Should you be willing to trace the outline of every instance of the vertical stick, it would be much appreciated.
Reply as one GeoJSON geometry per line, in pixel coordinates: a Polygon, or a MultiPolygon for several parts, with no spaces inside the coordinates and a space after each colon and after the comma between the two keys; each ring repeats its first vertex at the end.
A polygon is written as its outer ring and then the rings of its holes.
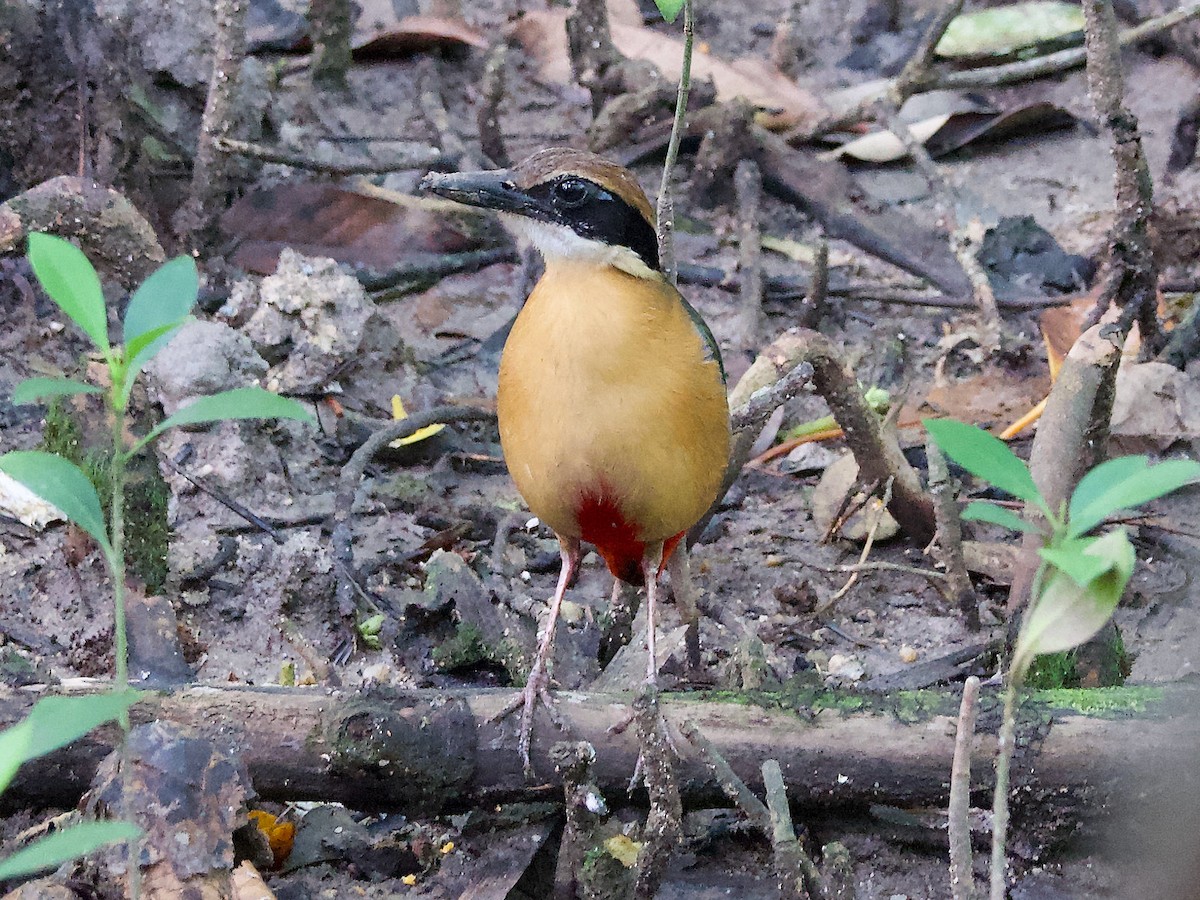
{"type": "Polygon", "coordinates": [[[194,163],[189,198],[174,218],[173,225],[177,235],[190,241],[193,246],[199,242],[200,234],[211,226],[215,217],[215,202],[225,190],[225,159],[217,147],[217,139],[229,137],[230,124],[245,47],[245,23],[250,0],[217,0],[215,5],[216,31],[213,65],[194,163]]]}
{"type": "Polygon", "coordinates": [[[1014,752],[1015,736],[1016,698],[1019,687],[1010,671],[1010,679],[1005,692],[1003,720],[1000,728],[993,811],[993,827],[990,882],[990,900],[1005,900],[1007,873],[1006,842],[1009,817],[1009,792],[1011,760],[1014,752]]]}
{"type": "Polygon", "coordinates": [[[974,892],[973,862],[969,821],[971,773],[971,756],[977,712],[977,704],[980,680],[972,675],[964,683],[956,736],[951,778],[948,820],[950,867],[950,884],[954,900],[973,900],[974,892]]]}
{"type": "Polygon", "coordinates": [[[658,227],[660,266],[662,272],[672,285],[677,283],[677,269],[673,241],[674,220],[671,187],[673,170],[678,154],[689,92],[694,34],[694,21],[693,0],[685,0],[683,9],[684,21],[684,50],[675,111],[657,203],[656,215],[658,227]]]}

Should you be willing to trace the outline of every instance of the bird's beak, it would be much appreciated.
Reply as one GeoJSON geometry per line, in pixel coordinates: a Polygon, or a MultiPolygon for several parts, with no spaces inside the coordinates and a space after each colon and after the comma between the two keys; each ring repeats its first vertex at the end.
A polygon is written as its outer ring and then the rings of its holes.
{"type": "Polygon", "coordinates": [[[541,204],[515,186],[508,169],[450,174],[430,173],[421,182],[420,187],[447,199],[468,205],[492,210],[530,216],[540,211],[541,204]]]}

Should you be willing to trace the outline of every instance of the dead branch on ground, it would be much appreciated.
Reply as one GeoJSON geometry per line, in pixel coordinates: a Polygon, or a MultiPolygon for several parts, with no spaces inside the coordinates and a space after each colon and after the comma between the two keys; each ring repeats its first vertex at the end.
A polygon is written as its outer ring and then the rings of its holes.
{"type": "Polygon", "coordinates": [[[480,94],[481,100],[477,115],[477,125],[479,132],[481,149],[486,157],[497,167],[505,168],[512,165],[505,143],[500,118],[500,106],[505,96],[508,44],[502,40],[496,44],[488,54],[481,81],[480,94]]]}
{"type": "Polygon", "coordinates": [[[215,15],[217,28],[213,52],[213,68],[199,134],[188,198],[173,219],[173,227],[178,237],[194,246],[204,243],[204,236],[214,225],[226,188],[226,166],[224,158],[216,143],[217,138],[229,136],[241,67],[246,45],[246,18],[250,4],[241,0],[216,0],[215,15]]]}
{"type": "Polygon", "coordinates": [[[973,900],[975,894],[970,826],[971,760],[978,708],[979,678],[971,675],[964,683],[956,732],[948,811],[948,827],[951,889],[955,900],[973,900]]]}
{"type": "Polygon", "coordinates": [[[963,551],[962,527],[957,497],[957,483],[951,479],[945,457],[935,440],[928,438],[925,445],[929,474],[929,489],[933,498],[937,525],[935,555],[946,571],[945,591],[948,598],[961,612],[970,631],[979,631],[980,623],[977,598],[969,576],[963,551]]]}
{"type": "MultiPolygon", "coordinates": [[[[410,816],[442,808],[447,802],[481,804],[499,796],[538,798],[546,789],[526,785],[512,721],[490,720],[511,699],[511,690],[376,692],[366,698],[319,689],[215,686],[191,686],[170,694],[148,694],[130,713],[136,723],[157,719],[179,723],[221,743],[245,762],[257,792],[266,800],[322,799],[365,810],[383,809],[410,816]]],[[[922,707],[899,719],[885,698],[877,709],[855,694],[858,712],[838,712],[839,694],[821,693],[821,712],[663,696],[661,710],[671,723],[695,720],[744,783],[761,790],[761,764],[768,758],[779,760],[793,804],[820,807],[876,803],[898,806],[944,805],[954,745],[952,718],[958,705],[957,691],[922,693],[922,707]]],[[[1102,824],[1097,812],[1136,796],[1178,796],[1181,778],[1194,776],[1193,748],[1200,744],[1200,686],[1184,682],[1135,690],[1126,706],[1112,691],[1080,691],[1079,711],[1050,706],[1031,698],[1019,727],[1021,745],[1031,748],[1026,768],[1039,790],[1019,793],[1032,807],[1029,820],[1094,830],[1102,824]]],[[[594,782],[604,792],[624,790],[640,749],[633,733],[608,733],[625,716],[629,695],[566,693],[559,707],[573,734],[597,748],[594,782]]],[[[22,768],[5,797],[17,804],[72,806],[120,735],[115,727],[107,727],[22,768]]],[[[715,785],[690,753],[676,763],[685,802],[709,802],[715,785]]],[[[0,729],[21,719],[45,689],[0,689],[0,729]]],[[[994,738],[984,734],[973,751],[979,790],[990,789],[994,738]]],[[[547,754],[556,734],[547,729],[535,731],[533,758],[539,772],[554,771],[547,754]]],[[[90,690],[108,690],[108,682],[91,684],[90,690]]]]}
{"type": "Polygon", "coordinates": [[[334,176],[381,174],[412,169],[425,169],[437,165],[452,165],[457,163],[457,158],[433,147],[415,147],[386,161],[345,159],[341,160],[321,160],[311,154],[282,147],[274,147],[217,135],[213,141],[216,149],[228,154],[241,156],[267,163],[273,163],[334,176]]]}
{"type": "Polygon", "coordinates": [[[760,347],[764,321],[763,306],[763,276],[761,256],[761,232],[759,222],[759,213],[761,198],[761,173],[753,160],[743,160],[737,166],[734,177],[738,206],[740,312],[739,339],[749,348],[760,347]]]}
{"type": "Polygon", "coordinates": [[[1150,237],[1150,218],[1153,212],[1153,185],[1143,147],[1136,117],[1124,103],[1124,82],[1116,33],[1116,22],[1110,0],[1083,0],[1089,92],[1098,114],[1112,138],[1111,152],[1115,163],[1115,193],[1116,221],[1110,234],[1108,290],[1103,292],[1087,324],[1098,322],[1111,302],[1122,312],[1117,324],[1124,334],[1137,323],[1145,352],[1154,353],[1161,349],[1164,340],[1157,314],[1158,273],[1150,237]]]}

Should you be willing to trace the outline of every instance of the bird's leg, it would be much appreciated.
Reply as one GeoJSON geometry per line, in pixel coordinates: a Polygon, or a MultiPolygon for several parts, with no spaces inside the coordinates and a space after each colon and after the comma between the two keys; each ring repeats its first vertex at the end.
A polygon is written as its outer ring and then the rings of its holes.
{"type": "Polygon", "coordinates": [[[681,541],[670,558],[668,565],[674,595],[680,610],[680,615],[687,627],[685,635],[686,661],[689,672],[693,674],[698,671],[700,662],[699,627],[699,620],[696,589],[690,572],[689,553],[685,541],[681,541]]]}
{"type": "Polygon", "coordinates": [[[656,624],[655,619],[659,571],[662,565],[663,545],[661,541],[647,546],[642,559],[642,568],[646,589],[647,617],[647,651],[648,655],[646,684],[657,687],[656,624]]]}
{"type": "Polygon", "coordinates": [[[535,659],[523,691],[504,709],[493,718],[499,720],[521,707],[519,749],[526,776],[533,776],[530,754],[534,712],[539,698],[554,721],[561,729],[562,725],[555,712],[549,690],[550,680],[547,666],[551,656],[555,628],[565,593],[577,570],[581,557],[581,549],[578,539],[560,537],[561,566],[559,578],[535,659]]]}

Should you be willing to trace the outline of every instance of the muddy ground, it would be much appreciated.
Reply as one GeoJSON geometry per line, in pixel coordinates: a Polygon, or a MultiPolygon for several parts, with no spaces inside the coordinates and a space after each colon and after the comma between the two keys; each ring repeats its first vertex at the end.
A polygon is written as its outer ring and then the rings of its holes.
{"type": "MultiPolygon", "coordinates": [[[[198,253],[206,280],[197,324],[160,358],[136,399],[141,423],[189,396],[254,380],[312,401],[322,425],[235,423],[170,435],[143,477],[164,491],[171,540],[149,591],[167,597],[178,618],[184,657],[199,682],[274,685],[287,662],[320,687],[507,685],[531,650],[533,622],[553,588],[558,560],[552,535],[530,518],[504,469],[493,426],[453,427],[374,462],[354,518],[355,561],[373,570],[365,586],[385,616],[379,650],[358,644],[345,662],[329,663],[350,633],[333,597],[337,574],[327,526],[338,472],[364,433],[346,418],[387,419],[394,394],[413,412],[443,403],[488,406],[493,402],[500,331],[520,307],[521,264],[503,262],[389,299],[367,294],[330,264],[287,256],[274,276],[245,272],[232,260],[254,237],[236,218],[198,253]],[[463,650],[464,624],[480,613],[458,609],[430,575],[449,565],[442,553],[457,554],[503,598],[518,652],[463,650]],[[181,468],[274,525],[277,541],[181,476],[181,468]],[[320,315],[302,322],[267,310],[299,296],[320,315]],[[505,548],[494,556],[497,528],[512,528],[505,548]],[[326,396],[348,411],[339,421],[326,396]]],[[[983,630],[971,632],[960,613],[919,574],[865,573],[830,609],[823,609],[848,576],[823,570],[858,560],[860,544],[823,538],[811,515],[812,494],[827,459],[810,465],[779,459],[744,473],[693,554],[705,606],[722,608],[735,629],[706,616],[700,627],[705,685],[742,688],[748,653],[764,653],[761,687],[798,678],[860,686],[1004,635],[1006,583],[978,578],[983,630]]],[[[834,297],[818,327],[845,350],[861,383],[907,393],[905,419],[932,410],[989,425],[1010,421],[1043,396],[1049,381],[1036,312],[1004,312],[1001,355],[987,362],[971,339],[976,319],[958,311],[834,297]]],[[[295,55],[257,50],[251,65],[260,110],[247,137],[305,148],[312,156],[379,160],[401,143],[326,140],[331,135],[436,143],[441,137],[420,110],[421,85],[437,86],[452,130],[478,155],[476,116],[485,51],[459,46],[357,60],[345,91],[314,93],[295,55]]],[[[1033,216],[1066,251],[1101,262],[1113,214],[1112,161],[1079,70],[1012,87],[976,92],[1001,109],[1048,100],[1074,115],[1076,125],[967,147],[938,159],[939,170],[960,196],[959,217],[1033,216]]],[[[139,17],[130,39],[144,53],[105,58],[119,71],[133,66],[149,94],[140,120],[92,69],[93,104],[83,154],[139,205],[171,254],[187,248],[170,231],[171,214],[187,191],[187,154],[202,104],[212,20],[186,3],[152,4],[162,15],[139,17]],[[146,153],[145,131],[168,147],[164,156],[146,153]]],[[[0,517],[0,627],[6,671],[59,679],[110,674],[112,620],[101,557],[64,526],[37,531],[0,517]]],[[[1163,527],[1138,528],[1139,569],[1117,618],[1134,683],[1177,680],[1200,666],[1200,595],[1191,574],[1200,551],[1200,516],[1194,491],[1157,505],[1163,527]]],[[[1127,102],[1139,119],[1160,206],[1177,227],[1161,230],[1160,251],[1173,283],[1194,282],[1200,173],[1194,165],[1163,178],[1176,119],[1195,93],[1196,68],[1162,47],[1126,51],[1127,102]]],[[[804,9],[809,57],[798,80],[819,95],[890,73],[905,59],[933,4],[902,3],[901,32],[881,33],[864,2],[814,2],[804,9]]],[[[79,92],[72,61],[54,57],[17,99],[5,99],[0,147],[9,196],[76,166],[80,128],[64,108],[79,92]]],[[[859,898],[948,898],[944,850],[895,838],[876,810],[823,810],[807,821],[816,844],[841,838],[851,851],[859,898]]],[[[27,376],[85,371],[84,341],[34,287],[25,261],[11,254],[0,260],[0,397],[27,376]]],[[[456,896],[496,845],[455,818],[420,825],[456,846],[412,885],[343,865],[308,868],[270,880],[279,897],[456,896]]],[[[539,79],[537,61],[518,46],[510,52],[499,124],[513,159],[549,144],[583,145],[592,113],[584,90],[539,79]]],[[[775,897],[767,846],[755,837],[710,831],[675,859],[660,897],[775,897]]],[[[1058,847],[1046,858],[1020,861],[1014,898],[1150,896],[1129,860],[1104,845],[1058,847]]],[[[577,606],[559,632],[556,681],[562,688],[586,688],[601,677],[595,651],[612,581],[593,553],[569,596],[577,606]]],[[[733,384],[760,346],[797,322],[798,302],[769,301],[761,334],[746,340],[736,290],[693,286],[684,290],[720,341],[733,384]]],[[[679,258],[736,272],[738,256],[735,210],[693,196],[688,153],[678,176],[679,258]]],[[[713,56],[765,58],[787,3],[713,1],[699,10],[697,33],[713,56]]],[[[928,229],[945,216],[945,199],[912,164],[850,167],[872,204],[901,210],[928,229]]],[[[85,445],[104,429],[98,408],[16,407],[0,399],[0,450],[34,448],[63,416],[78,422],[85,445]]],[[[359,186],[276,164],[241,163],[228,201],[305,181],[359,186]]],[[[842,240],[829,244],[834,271],[887,288],[913,279],[842,240]]],[[[767,195],[759,219],[763,234],[812,247],[820,228],[797,209],[767,195]]],[[[495,36],[517,12],[510,2],[465,3],[461,20],[481,35],[495,36]]],[[[871,559],[932,568],[922,549],[900,538],[876,544],[871,559]]],[[[1132,449],[1193,453],[1196,434],[1153,434],[1132,449]]],[[[822,400],[807,394],[786,407],[783,428],[826,414],[822,400]]],[[[371,178],[391,191],[413,192],[423,170],[371,178]]],[[[768,251],[766,274],[805,274],[808,265],[768,251]]],[[[337,237],[308,232],[300,252],[317,258],[337,237]]],[[[662,165],[657,158],[634,168],[652,197],[662,165]]],[[[467,244],[496,245],[495,227],[469,224],[467,244]]],[[[995,655],[981,654],[958,673],[994,674],[995,655]]],[[[98,3],[103,21],[142,4],[98,3]]],[[[6,837],[35,819],[27,810],[5,823],[6,837]]],[[[438,211],[400,229],[444,227],[438,211]]],[[[680,658],[663,665],[668,687],[679,683],[680,658]]],[[[677,636],[678,617],[669,605],[660,628],[677,636]]],[[[920,444],[920,429],[901,428],[902,443],[920,444]]],[[[289,243],[287,221],[272,223],[279,244],[289,243]]],[[[428,235],[400,233],[399,252],[428,235]]],[[[114,307],[125,293],[109,272],[114,307]]]]}

